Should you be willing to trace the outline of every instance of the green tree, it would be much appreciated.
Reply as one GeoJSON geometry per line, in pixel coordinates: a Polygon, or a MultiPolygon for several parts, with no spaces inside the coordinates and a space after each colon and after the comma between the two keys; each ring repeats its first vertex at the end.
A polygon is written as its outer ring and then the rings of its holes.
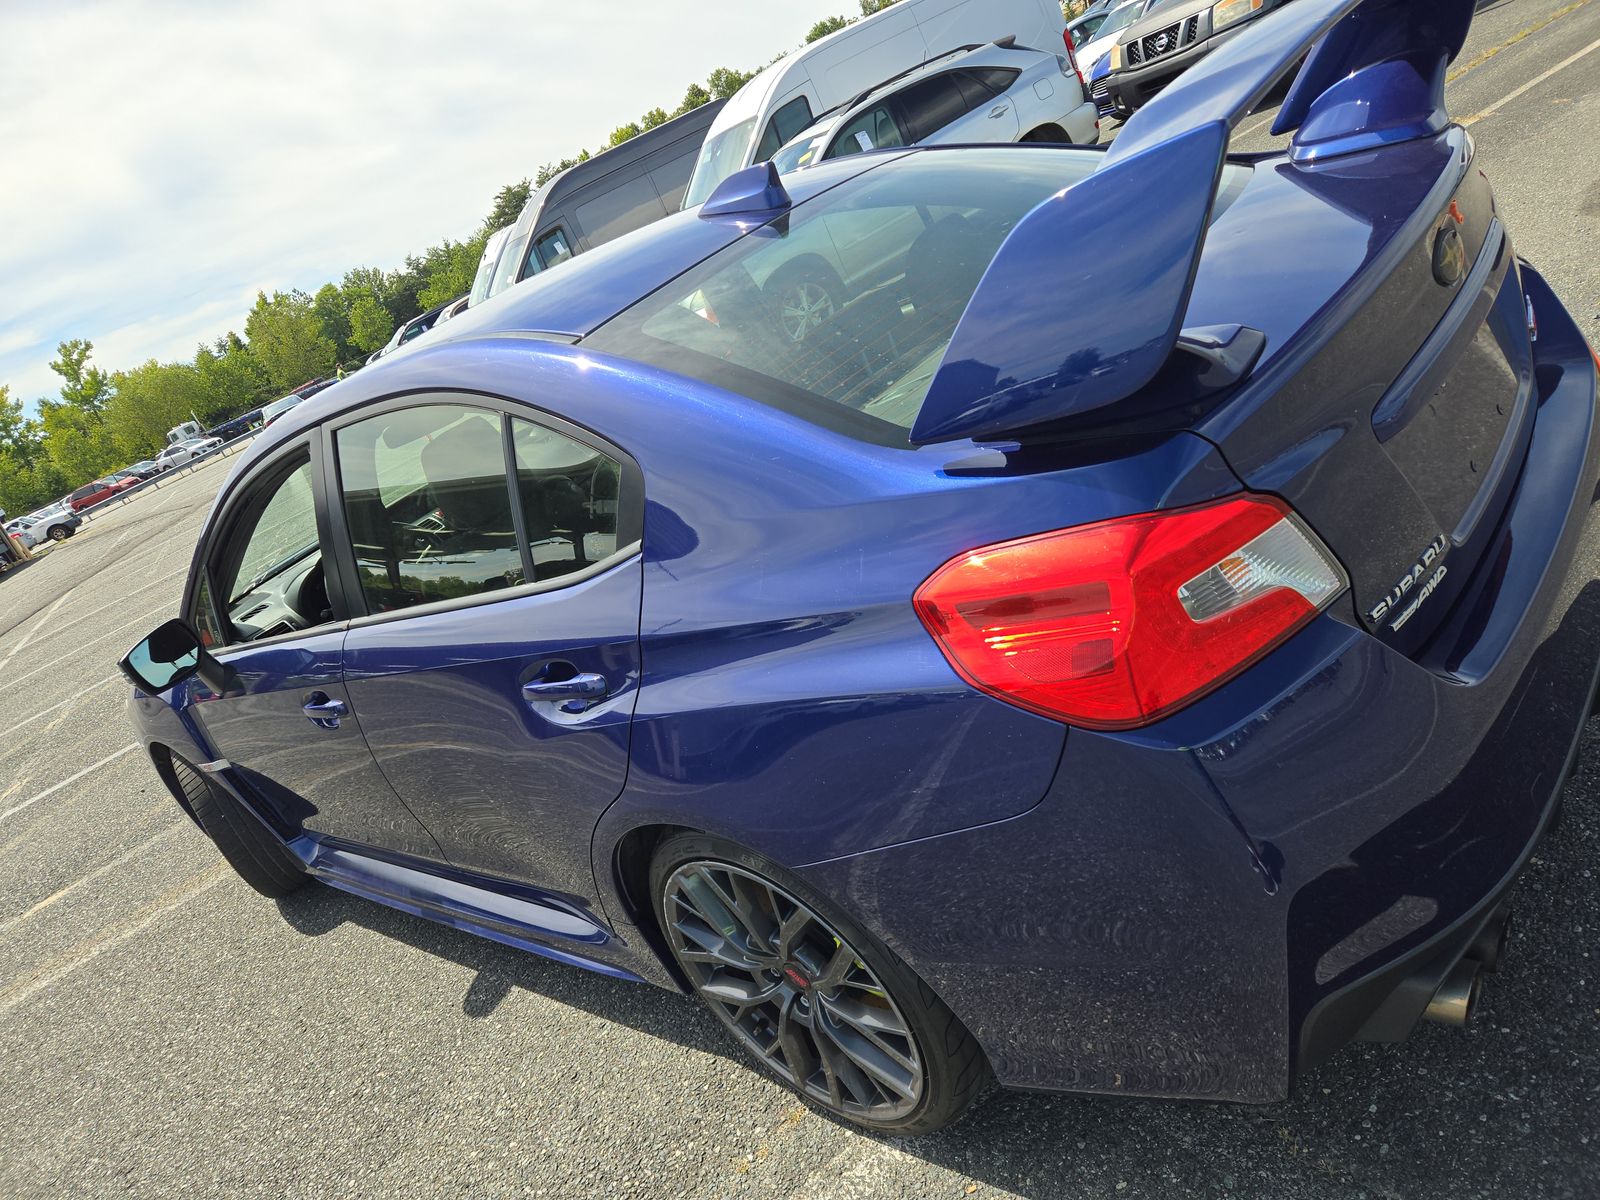
{"type": "Polygon", "coordinates": [[[393,332],[395,324],[393,315],[372,295],[363,295],[351,307],[350,318],[353,345],[370,354],[386,344],[393,332]]]}
{"type": "Polygon", "coordinates": [[[418,294],[418,301],[425,309],[456,299],[470,291],[488,232],[483,232],[466,242],[455,243],[448,240],[440,247],[433,248],[437,253],[431,253],[427,270],[427,281],[418,294]]]}
{"type": "Polygon", "coordinates": [[[73,403],[42,400],[39,404],[45,454],[70,488],[78,486],[115,467],[118,453],[100,412],[89,412],[73,403]]]}
{"type": "Polygon", "coordinates": [[[647,131],[664,124],[671,119],[666,110],[658,106],[643,114],[639,122],[641,129],[647,131]]]}
{"type": "Polygon", "coordinates": [[[59,392],[63,402],[91,414],[98,413],[110,395],[110,379],[104,371],[87,363],[93,349],[93,343],[80,338],[58,343],[58,358],[50,363],[50,368],[64,380],[59,392]]]}
{"type": "Polygon", "coordinates": [[[545,164],[537,171],[534,180],[534,187],[542,187],[551,179],[565,171],[583,162],[588,161],[591,156],[587,150],[581,150],[577,156],[563,159],[556,163],[545,164]]]}
{"type": "Polygon", "coordinates": [[[502,187],[496,195],[482,228],[485,233],[491,233],[515,221],[528,201],[533,186],[527,177],[518,182],[502,187]]]}
{"type": "Polygon", "coordinates": [[[312,301],[312,309],[317,319],[321,332],[334,346],[337,359],[342,361],[353,356],[351,343],[347,300],[342,291],[337,285],[330,282],[322,286],[315,294],[312,301]]]}
{"type": "Polygon", "coordinates": [[[638,122],[630,122],[614,129],[609,136],[606,148],[614,148],[637,136],[642,131],[638,122]]]}
{"type": "Polygon", "coordinates": [[[276,291],[271,298],[261,291],[246,321],[245,334],[251,352],[275,390],[282,393],[331,370],[337,361],[336,346],[322,331],[310,298],[298,290],[285,293],[276,291]]]}
{"type": "Polygon", "coordinates": [[[208,425],[219,414],[211,402],[196,365],[189,363],[160,363],[150,360],[141,366],[114,375],[115,392],[104,411],[104,429],[122,462],[151,456],[165,446],[167,430],[192,418],[208,425]]]}
{"type": "Polygon", "coordinates": [[[805,43],[810,44],[830,34],[846,27],[851,22],[846,18],[840,15],[820,20],[813,25],[805,37],[805,43]]]}
{"type": "Polygon", "coordinates": [[[897,0],[860,0],[860,9],[863,17],[870,16],[893,5],[897,0]]]}
{"type": "Polygon", "coordinates": [[[712,97],[716,99],[729,99],[754,76],[755,72],[743,72],[723,67],[713,70],[707,80],[707,86],[712,97]]]}
{"type": "Polygon", "coordinates": [[[193,363],[203,395],[197,413],[208,424],[218,423],[254,409],[273,396],[271,383],[264,370],[241,339],[231,333],[212,345],[199,347],[193,363]]]}
{"type": "Polygon", "coordinates": [[[682,115],[708,103],[712,100],[711,94],[700,83],[692,83],[686,90],[684,97],[672,115],[677,116],[682,115]]]}

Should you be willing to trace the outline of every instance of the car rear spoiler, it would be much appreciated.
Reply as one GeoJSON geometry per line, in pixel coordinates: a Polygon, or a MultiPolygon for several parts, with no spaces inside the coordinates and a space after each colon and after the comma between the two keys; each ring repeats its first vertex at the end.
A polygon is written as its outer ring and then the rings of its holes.
{"type": "Polygon", "coordinates": [[[1265,347],[1253,329],[1186,331],[1182,327],[1233,131],[1304,58],[1273,132],[1297,131],[1289,156],[1302,165],[1434,134],[1449,124],[1444,102],[1445,69],[1463,48],[1476,0],[1297,0],[1250,25],[1181,76],[1125,124],[1098,171],[1040,204],[1016,225],[991,262],[954,332],[909,438],[916,446],[958,438],[1000,440],[1098,415],[1149,387],[1176,352],[1195,355],[1212,389],[1243,379],[1265,347]]]}

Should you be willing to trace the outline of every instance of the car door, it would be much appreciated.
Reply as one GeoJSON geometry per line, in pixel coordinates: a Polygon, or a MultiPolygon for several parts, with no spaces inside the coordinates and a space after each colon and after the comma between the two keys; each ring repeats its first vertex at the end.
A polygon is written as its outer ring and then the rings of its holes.
{"type": "Polygon", "coordinates": [[[326,508],[320,501],[320,445],[309,436],[284,447],[229,490],[205,548],[187,616],[225,670],[227,685],[220,696],[202,688],[191,710],[213,748],[272,825],[286,838],[308,834],[437,860],[440,851],[417,818],[405,810],[373,760],[342,682],[343,602],[328,586],[326,508]]]}
{"type": "Polygon", "coordinates": [[[422,819],[454,865],[572,895],[592,893],[589,841],[599,815],[623,789],[639,670],[641,475],[628,457],[585,431],[520,406],[473,397],[445,395],[401,401],[328,430],[325,450],[337,468],[347,589],[365,609],[352,620],[344,645],[345,683],[374,757],[405,804],[422,819]]]}
{"type": "Polygon", "coordinates": [[[980,80],[980,74],[963,70],[946,72],[921,81],[901,93],[901,104],[914,139],[918,142],[952,143],[1005,142],[1015,141],[1020,132],[1020,120],[1015,100],[1004,92],[1017,75],[1016,71],[998,70],[980,73],[1007,78],[1008,82],[997,89],[985,86],[980,80]]]}

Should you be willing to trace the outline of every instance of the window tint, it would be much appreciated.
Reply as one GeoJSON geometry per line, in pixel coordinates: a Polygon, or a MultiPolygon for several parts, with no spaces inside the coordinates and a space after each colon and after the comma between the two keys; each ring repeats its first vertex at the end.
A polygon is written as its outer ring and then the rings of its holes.
{"type": "Polygon", "coordinates": [[[530,275],[563,262],[573,256],[564,231],[558,227],[537,239],[530,248],[526,274],[530,275]]]}
{"type": "Polygon", "coordinates": [[[969,108],[966,97],[954,78],[947,74],[940,74],[913,85],[899,94],[899,102],[909,124],[909,140],[920,141],[932,135],[965,115],[969,108]]]}
{"type": "Polygon", "coordinates": [[[226,641],[247,642],[311,627],[331,620],[313,499],[311,464],[302,456],[281,477],[249,494],[218,555],[213,560],[216,583],[231,634],[226,641]]]}
{"type": "Polygon", "coordinates": [[[999,68],[975,68],[962,73],[975,80],[993,95],[1001,95],[1008,91],[1021,73],[1013,69],[999,68]]]}
{"type": "Polygon", "coordinates": [[[859,114],[841,127],[824,158],[832,159],[879,148],[905,146],[908,140],[886,103],[879,103],[859,114]]]}
{"type": "Polygon", "coordinates": [[[497,413],[456,405],[427,405],[379,415],[341,429],[336,436],[341,488],[363,592],[370,611],[382,612],[485,593],[524,583],[522,558],[512,514],[501,419],[497,413]]]}
{"type": "Polygon", "coordinates": [[[807,98],[800,96],[777,109],[768,123],[756,150],[754,162],[767,161],[780,148],[811,124],[813,119],[811,107],[807,98]]]}
{"type": "Polygon", "coordinates": [[[619,515],[638,511],[637,497],[623,497],[624,477],[620,465],[609,456],[546,427],[515,418],[512,423],[519,500],[532,557],[536,583],[576,571],[607,558],[637,537],[623,518],[625,542],[619,542],[619,515]]]}
{"type": "Polygon", "coordinates": [[[647,174],[640,174],[631,179],[608,188],[575,208],[576,222],[591,248],[639,228],[666,215],[666,210],[647,174]]]}

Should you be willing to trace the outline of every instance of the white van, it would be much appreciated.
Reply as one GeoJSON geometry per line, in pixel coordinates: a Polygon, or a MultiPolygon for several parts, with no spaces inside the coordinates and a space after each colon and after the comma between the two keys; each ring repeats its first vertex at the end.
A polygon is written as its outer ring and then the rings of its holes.
{"type": "Polygon", "coordinates": [[[963,46],[979,45],[1013,34],[1018,45],[1071,56],[1071,46],[1058,0],[901,0],[893,5],[786,56],[758,74],[727,102],[707,133],[681,207],[699,207],[723,179],[754,163],[763,162],[822,114],[882,82],[933,57],[963,46]]]}

